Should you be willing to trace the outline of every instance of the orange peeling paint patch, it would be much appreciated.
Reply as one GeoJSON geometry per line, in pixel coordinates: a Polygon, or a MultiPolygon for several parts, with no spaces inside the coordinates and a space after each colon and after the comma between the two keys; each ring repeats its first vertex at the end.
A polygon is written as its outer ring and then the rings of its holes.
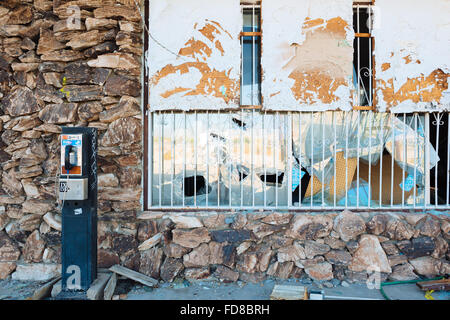
{"type": "Polygon", "coordinates": [[[222,46],[220,42],[221,41],[216,40],[215,45],[216,48],[221,52],[222,56],[224,55],[224,51],[222,46]]]}
{"type": "Polygon", "coordinates": [[[198,31],[201,33],[212,42],[214,42],[215,36],[216,35],[220,35],[221,33],[220,29],[224,32],[231,38],[232,38],[230,34],[222,28],[220,24],[218,22],[214,21],[206,20],[212,23],[208,23],[201,29],[198,31]]]}
{"type": "Polygon", "coordinates": [[[275,96],[281,93],[281,91],[280,91],[270,94],[270,98],[271,97],[275,96]]]}
{"type": "Polygon", "coordinates": [[[351,45],[346,42],[347,22],[339,17],[327,20],[319,19],[312,20],[307,18],[303,24],[302,31],[306,36],[305,41],[301,44],[291,44],[295,51],[295,55],[283,68],[290,71],[289,77],[295,81],[291,89],[292,93],[296,100],[302,103],[317,103],[315,102],[330,103],[337,102],[340,98],[334,94],[340,86],[349,86],[346,80],[351,74],[351,68],[347,67],[352,64],[353,56],[353,49],[351,45]]]}
{"type": "Polygon", "coordinates": [[[330,103],[338,101],[339,99],[334,93],[340,85],[346,85],[346,81],[343,79],[334,79],[324,72],[320,70],[306,73],[295,71],[288,77],[295,81],[294,85],[291,89],[296,99],[297,100],[304,103],[313,103],[317,101],[317,99],[324,103],[330,103]]]}
{"type": "Polygon", "coordinates": [[[405,64],[410,64],[408,63],[412,62],[412,60],[410,56],[410,55],[407,56],[402,58],[405,60],[405,64]]]}
{"type": "Polygon", "coordinates": [[[378,88],[383,94],[384,100],[390,108],[397,105],[404,101],[410,100],[415,103],[424,102],[433,102],[437,103],[441,100],[443,91],[448,90],[448,79],[450,75],[445,73],[440,69],[436,69],[428,77],[422,76],[410,79],[409,79],[403,84],[399,90],[395,91],[392,78],[386,82],[383,80],[378,80],[378,88]]]}
{"type": "MultiPolygon", "coordinates": [[[[188,56],[189,56],[195,59],[197,54],[204,57],[203,58],[204,60],[211,55],[212,51],[204,42],[191,38],[188,42],[185,43],[186,47],[183,48],[179,50],[179,55],[188,56]]],[[[198,62],[198,57],[197,60],[198,62]]]]}
{"type": "MultiPolygon", "coordinates": [[[[224,32],[232,38],[230,34],[221,27],[218,22],[206,20],[208,22],[201,30],[196,30],[206,37],[211,43],[210,47],[205,42],[192,38],[186,42],[184,47],[179,50],[178,55],[191,57],[197,61],[184,63],[175,66],[171,64],[166,65],[152,77],[151,82],[154,87],[164,78],[170,75],[178,74],[180,75],[187,74],[196,69],[201,75],[201,80],[190,88],[177,87],[166,91],[159,96],[166,98],[181,92],[185,92],[183,96],[190,96],[199,95],[204,96],[208,95],[223,99],[227,103],[239,100],[239,80],[234,80],[230,78],[231,69],[220,71],[210,67],[206,60],[211,57],[214,47],[223,56],[225,52],[221,43],[216,37],[224,32]],[[200,57],[204,60],[200,62],[200,57]]],[[[198,24],[196,22],[193,29],[196,29],[198,24]]]]}
{"type": "Polygon", "coordinates": [[[171,74],[174,74],[178,72],[184,73],[189,72],[191,68],[198,70],[202,76],[198,84],[193,88],[188,89],[184,88],[174,88],[176,89],[166,91],[163,95],[171,95],[178,92],[187,91],[183,96],[202,95],[211,95],[218,98],[222,98],[227,103],[228,103],[234,100],[238,97],[237,93],[239,90],[239,80],[233,80],[229,77],[231,70],[225,71],[218,71],[214,69],[212,70],[206,63],[200,62],[187,62],[178,66],[168,65],[166,66],[152,78],[152,84],[157,85],[161,79],[171,74]]]}
{"type": "Polygon", "coordinates": [[[181,92],[190,90],[191,89],[187,88],[178,87],[172,90],[169,90],[165,92],[162,94],[160,95],[164,98],[167,98],[173,95],[174,94],[181,92]]]}
{"type": "Polygon", "coordinates": [[[381,67],[382,71],[386,71],[387,70],[391,67],[391,64],[389,63],[383,63],[381,67]]]}
{"type": "Polygon", "coordinates": [[[324,20],[320,18],[312,20],[310,19],[312,18],[307,17],[304,22],[303,25],[303,29],[308,29],[316,27],[324,24],[325,21],[324,20]]]}
{"type": "Polygon", "coordinates": [[[306,32],[316,28],[321,31],[325,31],[331,33],[341,36],[345,38],[346,34],[346,28],[348,27],[348,23],[340,17],[336,17],[325,21],[320,18],[312,20],[308,17],[304,21],[302,28],[303,31],[306,32]]]}

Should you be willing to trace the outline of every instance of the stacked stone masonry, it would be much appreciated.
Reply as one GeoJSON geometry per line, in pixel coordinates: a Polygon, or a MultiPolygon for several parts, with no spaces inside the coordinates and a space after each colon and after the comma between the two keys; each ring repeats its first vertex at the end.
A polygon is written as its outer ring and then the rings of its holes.
{"type": "Polygon", "coordinates": [[[99,133],[98,180],[99,189],[98,226],[98,267],[105,268],[119,264],[166,282],[182,277],[189,280],[210,278],[226,281],[258,282],[268,277],[281,278],[309,278],[321,281],[339,280],[364,281],[374,272],[379,271],[383,279],[402,280],[449,274],[450,220],[448,214],[428,214],[380,212],[353,213],[347,211],[334,213],[244,212],[204,212],[186,213],[141,211],[143,157],[141,83],[143,45],[141,19],[133,0],[102,0],[54,1],[38,0],[18,1],[4,0],[0,5],[0,279],[47,280],[60,272],[61,254],[61,215],[55,192],[59,163],[59,134],[63,125],[96,127],[99,133]],[[73,20],[73,6],[78,6],[81,20],[73,20]]]}
{"type": "Polygon", "coordinates": [[[34,273],[37,278],[50,276],[60,270],[61,232],[61,216],[56,199],[55,186],[59,164],[59,134],[62,126],[85,126],[97,128],[99,135],[98,166],[99,204],[98,213],[101,226],[105,225],[119,235],[111,244],[124,263],[130,255],[120,249],[124,240],[136,235],[136,228],[121,220],[135,216],[136,210],[140,209],[142,149],[141,83],[142,29],[140,14],[132,0],[104,0],[54,1],[38,0],[18,1],[6,0],[0,2],[0,279],[11,275],[19,279],[34,273]]]}

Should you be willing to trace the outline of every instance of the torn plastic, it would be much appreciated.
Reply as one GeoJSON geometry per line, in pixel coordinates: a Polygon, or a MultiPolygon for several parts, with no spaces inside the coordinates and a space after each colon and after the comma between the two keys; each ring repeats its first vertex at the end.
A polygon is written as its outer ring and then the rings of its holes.
{"type": "Polygon", "coordinates": [[[384,119],[382,115],[377,113],[360,113],[358,121],[358,113],[352,112],[339,112],[330,111],[326,112],[313,113],[309,115],[293,115],[294,119],[294,124],[298,124],[293,131],[293,148],[294,156],[301,161],[302,166],[306,167],[309,173],[319,179],[321,183],[328,184],[334,175],[334,159],[336,154],[344,151],[344,158],[356,158],[358,154],[358,136],[359,138],[359,158],[369,161],[369,156],[372,162],[378,161],[380,154],[380,149],[383,147],[387,131],[380,137],[381,132],[377,132],[376,128],[380,128],[384,119]],[[373,124],[371,133],[368,124],[371,120],[373,124]]]}
{"type": "Polygon", "coordinates": [[[422,181],[425,170],[424,150],[429,147],[429,169],[433,168],[439,160],[435,150],[429,141],[425,142],[424,136],[419,129],[415,131],[410,125],[413,119],[407,118],[407,124],[392,114],[361,112],[358,119],[358,112],[331,112],[314,113],[309,116],[294,115],[294,122],[299,124],[293,131],[293,151],[296,158],[301,160],[302,166],[306,167],[309,173],[319,179],[322,184],[329,184],[334,175],[335,155],[342,151],[345,159],[357,158],[373,164],[377,164],[384,148],[393,155],[397,164],[408,173],[413,174],[415,169],[417,181],[422,181]]]}
{"type": "Polygon", "coordinates": [[[260,206],[287,205],[288,186],[285,177],[287,157],[287,117],[282,115],[276,116],[266,116],[260,113],[246,113],[242,112],[237,114],[230,114],[221,125],[222,130],[225,140],[223,147],[224,155],[221,167],[221,180],[228,190],[227,200],[233,206],[260,206]]]}
{"type": "Polygon", "coordinates": [[[216,205],[219,197],[222,205],[224,200],[223,196],[225,187],[220,183],[220,168],[222,164],[224,138],[216,131],[210,128],[218,128],[219,120],[212,116],[208,116],[204,113],[189,114],[185,113],[167,114],[155,113],[153,124],[153,174],[152,199],[154,204],[179,206],[186,205],[192,206],[211,205],[216,205]]]}
{"type": "MultiPolygon", "coordinates": [[[[164,205],[229,206],[288,206],[289,180],[291,181],[293,203],[301,199],[305,202],[311,201],[309,193],[304,194],[309,186],[313,195],[313,203],[323,201],[334,206],[334,172],[347,170],[347,180],[343,185],[340,177],[336,176],[336,202],[340,202],[345,195],[342,190],[348,190],[347,202],[353,203],[354,180],[358,178],[356,171],[357,165],[368,164],[377,165],[384,150],[392,155],[399,171],[404,170],[405,174],[394,188],[411,192],[411,183],[416,187],[416,200],[421,199],[424,182],[425,158],[423,150],[429,147],[429,169],[433,168],[439,160],[434,148],[425,138],[423,132],[423,118],[406,117],[406,124],[394,114],[366,112],[337,112],[333,111],[312,113],[271,114],[241,111],[225,113],[181,113],[169,114],[155,113],[153,124],[153,172],[152,203],[164,205]],[[292,163],[288,167],[289,152],[293,152],[292,163]],[[292,151],[288,149],[290,136],[292,139],[292,151]],[[290,180],[287,174],[288,168],[292,168],[290,180]],[[414,120],[417,120],[417,130],[414,130],[414,120]],[[300,183],[302,194],[298,194],[300,183]],[[415,174],[416,180],[410,181],[415,174]],[[359,155],[360,162],[355,161],[359,155]],[[292,136],[288,131],[292,128],[292,136]]],[[[361,197],[366,190],[363,182],[358,193],[361,197]]],[[[365,198],[360,198],[359,205],[365,206],[365,198]]],[[[411,203],[410,197],[405,197],[405,203],[411,203]]],[[[372,193],[371,200],[376,202],[376,198],[372,193]]],[[[383,164],[383,172],[389,166],[383,164]]],[[[369,191],[375,192],[372,186],[369,191]]]]}
{"type": "Polygon", "coordinates": [[[439,159],[437,153],[430,142],[425,140],[423,125],[424,121],[423,116],[418,116],[417,127],[417,131],[413,129],[414,124],[414,120],[413,116],[406,117],[406,124],[402,120],[394,116],[390,116],[390,131],[385,146],[386,150],[393,156],[395,161],[400,167],[411,175],[416,175],[416,180],[420,182],[424,180],[425,164],[425,151],[427,147],[429,151],[429,169],[431,169],[438,163],[439,159]]]}

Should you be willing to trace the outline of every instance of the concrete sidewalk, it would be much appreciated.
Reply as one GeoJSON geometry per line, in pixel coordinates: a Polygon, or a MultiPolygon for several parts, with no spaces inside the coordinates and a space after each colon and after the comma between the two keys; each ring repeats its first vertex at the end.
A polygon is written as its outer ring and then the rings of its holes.
{"type": "MultiPolygon", "coordinates": [[[[370,289],[364,284],[349,284],[345,286],[339,285],[333,288],[321,288],[315,283],[308,284],[301,281],[291,280],[277,281],[271,280],[267,280],[259,284],[248,283],[246,284],[241,282],[229,284],[207,281],[201,281],[189,283],[176,283],[169,285],[165,284],[159,288],[151,289],[137,286],[129,292],[126,299],[131,300],[241,300],[269,300],[270,296],[275,284],[294,285],[301,285],[306,286],[309,290],[323,290],[325,296],[325,300],[330,300],[345,299],[350,300],[351,298],[364,300],[368,299],[373,300],[385,300],[380,291],[376,289],[370,289]],[[332,296],[332,298],[327,298],[327,296],[332,296]]],[[[405,284],[400,285],[384,287],[384,291],[391,300],[426,300],[425,295],[415,284],[405,284]]],[[[436,292],[431,295],[437,300],[450,300],[449,292],[436,292]]]]}
{"type": "MultiPolygon", "coordinates": [[[[185,280],[172,283],[163,283],[157,288],[153,289],[128,280],[119,280],[117,288],[121,287],[126,294],[122,295],[121,299],[128,300],[269,300],[275,284],[306,286],[309,290],[323,290],[326,300],[350,300],[354,299],[361,300],[385,300],[379,289],[370,289],[364,284],[338,284],[332,288],[325,288],[318,283],[309,281],[291,279],[289,280],[266,280],[258,284],[241,282],[231,283],[221,283],[217,281],[201,281],[189,282],[185,280]]],[[[40,282],[29,282],[9,280],[0,280],[0,300],[24,300],[31,297],[36,289],[44,284],[40,282]]],[[[391,300],[426,300],[425,293],[414,284],[400,284],[402,285],[385,286],[384,291],[391,300]]],[[[450,300],[450,291],[444,292],[433,292],[432,297],[436,300],[450,300]]]]}

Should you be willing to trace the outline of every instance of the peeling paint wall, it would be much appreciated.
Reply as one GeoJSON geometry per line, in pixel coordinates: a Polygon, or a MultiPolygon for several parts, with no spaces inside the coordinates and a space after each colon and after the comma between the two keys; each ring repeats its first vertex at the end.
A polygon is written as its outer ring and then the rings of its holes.
{"type": "Polygon", "coordinates": [[[151,110],[183,109],[181,110],[239,108],[241,51],[239,34],[242,29],[242,18],[239,0],[187,0],[150,0],[150,17],[149,28],[152,33],[149,42],[149,48],[147,56],[149,62],[150,88],[149,106],[151,110]]]}
{"type": "Polygon", "coordinates": [[[352,24],[352,0],[279,0],[277,1],[264,1],[262,7],[262,54],[261,61],[263,73],[262,88],[263,106],[264,110],[295,110],[299,111],[318,110],[347,110],[351,109],[353,45],[354,34],[352,24]]]}
{"type": "Polygon", "coordinates": [[[425,111],[450,110],[450,92],[448,87],[450,67],[450,17],[450,0],[395,0],[376,0],[376,6],[377,22],[373,33],[375,37],[375,59],[376,93],[378,110],[396,112],[425,111]]]}

